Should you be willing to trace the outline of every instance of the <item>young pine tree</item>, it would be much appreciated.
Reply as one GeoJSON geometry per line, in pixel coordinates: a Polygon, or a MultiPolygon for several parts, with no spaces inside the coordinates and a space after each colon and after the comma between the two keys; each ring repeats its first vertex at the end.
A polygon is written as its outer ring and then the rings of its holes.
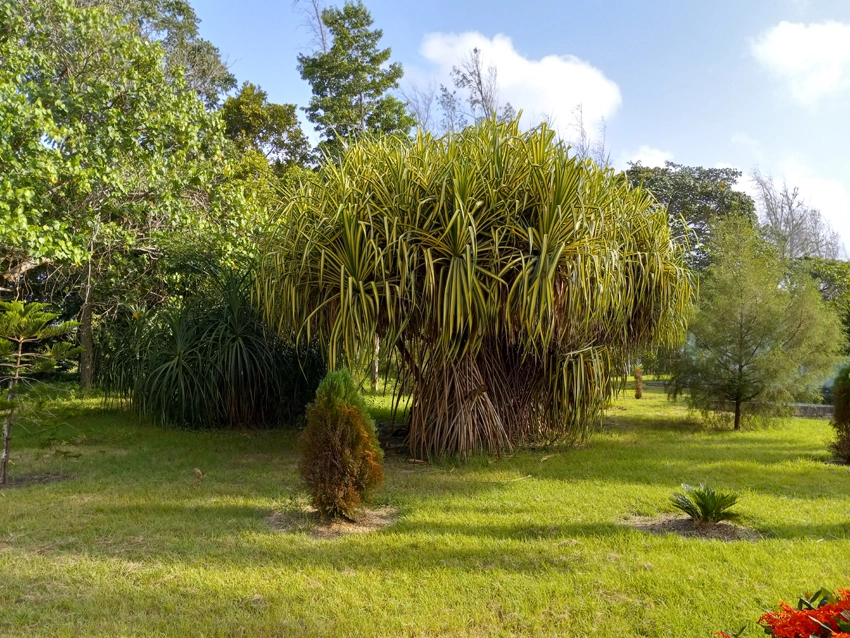
{"type": "Polygon", "coordinates": [[[355,511],[365,497],[383,483],[383,454],[376,437],[374,424],[348,370],[330,371],[318,388],[315,401],[307,408],[307,425],[301,437],[302,454],[299,464],[300,473],[311,492],[314,504],[323,517],[352,519],[355,511]]]}
{"type": "Polygon", "coordinates": [[[0,460],[0,484],[7,485],[7,473],[13,425],[17,414],[24,405],[27,393],[35,382],[32,375],[49,371],[60,361],[67,360],[79,355],[81,348],[74,348],[71,343],[56,340],[67,335],[78,326],[77,322],[55,322],[59,315],[48,311],[46,304],[16,302],[0,302],[0,374],[0,381],[4,386],[0,401],[0,411],[6,412],[3,418],[3,445],[0,460]]]}
{"type": "Polygon", "coordinates": [[[764,240],[747,218],[731,218],[715,225],[709,245],[711,263],[701,280],[698,310],[690,324],[687,342],[676,362],[671,381],[671,394],[687,393],[690,406],[704,412],[732,408],[735,429],[740,429],[745,413],[772,411],[791,401],[815,398],[824,380],[832,371],[844,346],[844,339],[838,317],[822,300],[810,277],[804,273],[795,272],[771,244],[764,240]]]}

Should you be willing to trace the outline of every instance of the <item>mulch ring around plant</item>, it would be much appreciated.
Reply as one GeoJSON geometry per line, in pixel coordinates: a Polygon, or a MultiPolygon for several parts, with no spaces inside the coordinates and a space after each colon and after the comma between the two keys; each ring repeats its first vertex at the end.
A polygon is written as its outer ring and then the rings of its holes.
{"type": "Polygon", "coordinates": [[[710,540],[719,540],[727,542],[738,541],[757,541],[763,538],[756,530],[726,521],[713,524],[694,525],[693,521],[689,518],[670,513],[667,513],[652,517],[631,517],[624,520],[623,524],[643,532],[660,535],[675,534],[687,538],[696,538],[710,540]]]}
{"type": "Polygon", "coordinates": [[[55,473],[48,473],[44,474],[33,474],[20,476],[10,475],[8,478],[8,483],[5,485],[0,484],[0,489],[13,489],[26,487],[34,485],[53,483],[72,479],[74,475],[55,473]]]}
{"type": "Polygon", "coordinates": [[[389,506],[378,508],[362,508],[358,510],[353,521],[343,519],[330,521],[321,518],[318,511],[313,506],[303,506],[274,512],[271,516],[266,519],[270,526],[277,531],[288,533],[306,533],[313,539],[334,539],[351,534],[364,534],[374,532],[393,524],[398,518],[398,508],[389,506]]]}

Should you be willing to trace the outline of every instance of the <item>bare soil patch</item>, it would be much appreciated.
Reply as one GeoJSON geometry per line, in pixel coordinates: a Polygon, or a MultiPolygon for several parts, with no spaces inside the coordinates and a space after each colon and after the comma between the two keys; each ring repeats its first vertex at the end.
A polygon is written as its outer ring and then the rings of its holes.
{"type": "Polygon", "coordinates": [[[266,519],[270,526],[277,531],[289,533],[306,533],[311,537],[317,539],[333,539],[352,534],[364,534],[374,532],[393,524],[398,518],[398,509],[394,507],[370,508],[362,508],[358,510],[354,521],[344,520],[327,521],[321,518],[318,511],[313,507],[304,505],[274,512],[271,516],[266,519]]]}
{"type": "Polygon", "coordinates": [[[13,475],[9,475],[8,480],[8,484],[4,485],[0,484],[0,489],[12,489],[25,487],[33,485],[44,484],[63,481],[72,479],[73,475],[57,473],[44,473],[46,474],[13,475]]]}
{"type": "Polygon", "coordinates": [[[721,540],[726,542],[737,541],[757,541],[763,538],[757,531],[751,528],[724,521],[714,524],[695,525],[691,519],[673,514],[667,513],[652,517],[632,517],[625,520],[624,524],[644,532],[661,535],[668,534],[677,534],[686,538],[695,538],[713,540],[721,540]]]}

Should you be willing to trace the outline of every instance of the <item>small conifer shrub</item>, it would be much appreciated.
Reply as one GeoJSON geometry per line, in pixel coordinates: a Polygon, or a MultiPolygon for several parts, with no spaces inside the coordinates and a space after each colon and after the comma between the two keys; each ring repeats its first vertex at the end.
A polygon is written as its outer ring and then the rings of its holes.
{"type": "Polygon", "coordinates": [[[834,410],[834,416],[831,423],[836,431],[836,437],[831,446],[832,453],[844,461],[850,463],[850,365],[841,369],[836,378],[832,391],[834,410]]]}
{"type": "Polygon", "coordinates": [[[307,409],[307,425],[301,436],[302,451],[299,468],[302,477],[311,492],[314,504],[323,517],[352,519],[355,511],[365,497],[383,483],[383,454],[377,439],[374,424],[348,370],[330,371],[318,387],[315,400],[307,409]]]}
{"type": "Polygon", "coordinates": [[[634,367],[635,391],[635,399],[641,399],[643,395],[643,385],[642,368],[639,366],[634,367]]]}

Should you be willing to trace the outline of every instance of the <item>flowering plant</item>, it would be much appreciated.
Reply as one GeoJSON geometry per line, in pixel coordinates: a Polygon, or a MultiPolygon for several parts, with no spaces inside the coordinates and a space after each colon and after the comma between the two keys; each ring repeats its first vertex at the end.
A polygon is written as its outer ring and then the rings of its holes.
{"type": "MultiPolygon", "coordinates": [[[[758,624],[762,626],[766,634],[779,638],[850,638],[850,590],[839,590],[836,595],[822,588],[811,596],[799,600],[796,609],[781,601],[779,611],[765,613],[758,619],[758,624]]],[[[722,638],[736,638],[742,635],[743,629],[736,634],[716,632],[722,638]]]]}

